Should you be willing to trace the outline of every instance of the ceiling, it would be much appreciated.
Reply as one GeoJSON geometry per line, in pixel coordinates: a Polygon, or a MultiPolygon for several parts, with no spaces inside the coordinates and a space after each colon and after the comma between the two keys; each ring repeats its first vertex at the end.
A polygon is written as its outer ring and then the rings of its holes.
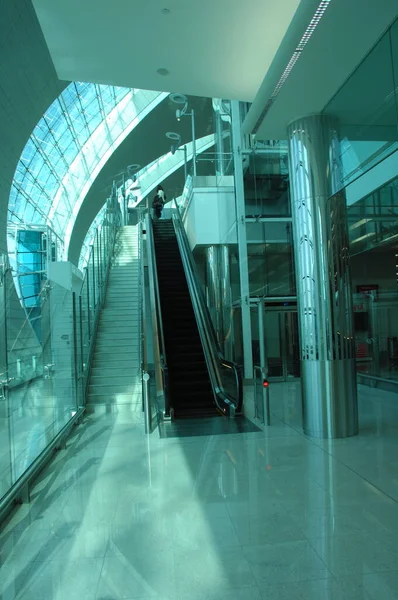
{"type": "MultiPolygon", "coordinates": [[[[82,244],[90,225],[110,194],[113,180],[131,164],[138,163],[143,167],[170,150],[171,141],[165,137],[165,133],[171,131],[179,133],[182,139],[182,143],[191,141],[191,118],[184,118],[178,123],[175,115],[176,105],[167,97],[143,120],[134,129],[111,156],[92,185],[80,209],[72,232],[69,253],[69,259],[77,264],[82,244]]],[[[189,106],[195,110],[195,119],[196,137],[200,138],[214,132],[212,102],[206,98],[188,97],[189,106]]],[[[168,197],[179,196],[182,192],[184,183],[183,169],[179,169],[163,182],[168,197]]]]}
{"type": "MultiPolygon", "coordinates": [[[[285,139],[287,124],[299,117],[320,112],[324,109],[387,29],[398,13],[398,4],[396,0],[331,0],[324,15],[270,109],[262,120],[256,135],[257,139],[285,139]]],[[[372,139],[369,131],[355,125],[361,122],[361,114],[372,104],[380,110],[376,117],[380,132],[375,130],[375,139],[387,139],[395,133],[390,127],[391,118],[396,117],[395,106],[381,106],[386,97],[384,93],[386,86],[391,85],[391,69],[386,55],[382,60],[377,55],[378,70],[370,77],[366,68],[360,69],[351,84],[337,96],[329,110],[339,117],[352,139],[372,139]]],[[[304,26],[305,8],[309,9],[310,4],[304,6],[303,2],[279,51],[273,66],[266,75],[245,122],[244,128],[247,133],[252,131],[258,120],[264,107],[271,95],[300,38],[296,35],[300,29],[299,22],[301,18],[301,36],[309,22],[309,13],[304,26]],[[280,68],[275,68],[277,62],[280,68]]]]}
{"type": "Polygon", "coordinates": [[[32,0],[59,78],[63,80],[99,83],[211,97],[220,97],[245,101],[253,100],[301,0],[200,0],[115,0],[111,2],[104,0],[32,0]],[[167,69],[168,75],[157,74],[158,69],[167,69]]]}

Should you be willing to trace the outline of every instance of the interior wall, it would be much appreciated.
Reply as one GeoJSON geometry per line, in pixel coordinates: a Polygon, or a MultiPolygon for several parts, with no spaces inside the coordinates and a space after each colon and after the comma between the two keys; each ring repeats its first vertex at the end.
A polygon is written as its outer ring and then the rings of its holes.
{"type": "Polygon", "coordinates": [[[56,73],[33,7],[30,0],[2,0],[0,9],[1,13],[0,26],[0,193],[0,252],[7,252],[6,231],[8,200],[13,176],[23,149],[33,129],[45,111],[67,84],[59,80],[56,73]]]}

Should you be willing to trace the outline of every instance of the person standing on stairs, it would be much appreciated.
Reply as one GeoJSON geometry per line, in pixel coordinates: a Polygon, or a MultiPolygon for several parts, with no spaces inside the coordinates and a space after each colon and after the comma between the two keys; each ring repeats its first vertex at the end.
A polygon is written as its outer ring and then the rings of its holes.
{"type": "Polygon", "coordinates": [[[155,195],[153,203],[154,214],[155,218],[160,219],[162,215],[163,207],[166,201],[166,196],[164,192],[162,185],[158,185],[156,193],[156,197],[155,195]]]}

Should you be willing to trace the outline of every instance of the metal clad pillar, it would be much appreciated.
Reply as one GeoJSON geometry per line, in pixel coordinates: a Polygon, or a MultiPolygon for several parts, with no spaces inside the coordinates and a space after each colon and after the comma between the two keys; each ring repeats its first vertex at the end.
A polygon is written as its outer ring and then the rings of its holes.
{"type": "Polygon", "coordinates": [[[291,197],[295,252],[298,306],[301,348],[301,362],[303,405],[303,426],[306,434],[315,437],[332,438],[353,436],[358,432],[357,396],[353,328],[349,247],[346,212],[346,203],[344,190],[336,195],[341,183],[341,170],[339,154],[338,124],[334,118],[326,115],[312,115],[295,121],[288,126],[291,197]]]}
{"type": "Polygon", "coordinates": [[[244,184],[243,175],[241,129],[239,102],[231,100],[232,142],[234,165],[235,193],[235,199],[237,226],[237,234],[239,261],[240,293],[241,299],[242,334],[243,342],[244,373],[244,377],[248,379],[253,378],[253,367],[251,329],[250,302],[248,262],[245,207],[244,184]]]}
{"type": "Polygon", "coordinates": [[[233,302],[231,286],[230,261],[229,245],[222,245],[220,250],[221,256],[221,304],[223,315],[223,343],[224,355],[227,360],[233,360],[233,308],[232,306],[233,302]]]}
{"type": "Polygon", "coordinates": [[[205,250],[206,256],[206,266],[207,272],[206,276],[207,284],[207,289],[208,307],[212,318],[213,324],[217,337],[219,343],[222,344],[222,318],[221,289],[220,254],[220,246],[216,245],[207,247],[205,250]]]}
{"type": "Polygon", "coordinates": [[[230,262],[229,249],[228,245],[214,245],[206,248],[205,253],[206,259],[207,303],[220,346],[224,353],[224,357],[228,360],[233,360],[232,324],[233,322],[232,313],[232,296],[230,276],[230,262]]]}

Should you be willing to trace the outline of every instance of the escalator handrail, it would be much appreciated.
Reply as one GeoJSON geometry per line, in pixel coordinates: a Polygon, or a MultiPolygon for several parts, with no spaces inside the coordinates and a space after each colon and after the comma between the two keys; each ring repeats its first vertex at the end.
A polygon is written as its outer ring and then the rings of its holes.
{"type": "MultiPolygon", "coordinates": [[[[163,389],[165,405],[165,414],[168,415],[170,410],[168,388],[168,370],[165,343],[164,338],[163,323],[158,278],[155,249],[153,227],[151,216],[147,213],[146,218],[147,252],[149,279],[153,282],[154,299],[151,299],[151,308],[156,320],[157,332],[159,347],[159,360],[163,376],[163,389]]],[[[153,332],[155,336],[157,334],[153,332]]]]}
{"type": "MultiPolygon", "coordinates": [[[[242,382],[240,372],[236,364],[223,358],[214,327],[205,301],[202,289],[199,283],[199,276],[197,267],[190,249],[189,242],[177,203],[175,202],[176,210],[173,216],[173,220],[176,226],[177,241],[180,241],[181,253],[185,270],[189,284],[197,301],[197,307],[199,319],[197,320],[202,339],[206,340],[207,352],[205,349],[208,364],[212,372],[212,384],[216,393],[216,400],[220,395],[224,403],[230,406],[236,411],[240,411],[242,406],[243,390],[242,382]],[[223,388],[221,375],[219,373],[218,362],[229,368],[233,369],[235,378],[237,398],[232,398],[223,388]]],[[[218,407],[224,412],[223,407],[218,407]]]]}

